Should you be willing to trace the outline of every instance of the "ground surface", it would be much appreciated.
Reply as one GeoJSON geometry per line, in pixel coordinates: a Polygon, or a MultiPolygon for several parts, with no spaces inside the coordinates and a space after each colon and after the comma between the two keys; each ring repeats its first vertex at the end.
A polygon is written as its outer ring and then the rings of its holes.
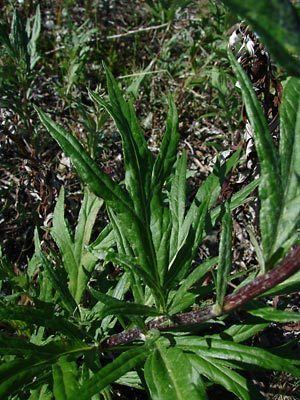
{"type": "MultiPolygon", "coordinates": [[[[179,10],[174,15],[149,7],[148,1],[61,1],[41,1],[42,25],[38,46],[39,60],[26,79],[22,79],[22,67],[14,64],[3,53],[0,62],[3,74],[0,78],[0,182],[0,234],[3,252],[12,261],[16,271],[22,270],[33,253],[33,235],[35,226],[42,227],[44,241],[55,249],[48,232],[57,195],[62,184],[67,188],[67,212],[71,225],[76,219],[82,188],[69,161],[41,126],[32,105],[37,104],[62,125],[81,138],[99,165],[116,180],[122,180],[124,176],[119,135],[110,119],[89,100],[87,88],[96,89],[101,93],[106,92],[102,60],[108,65],[123,87],[133,99],[151,148],[156,154],[162,137],[167,109],[167,94],[172,93],[177,104],[180,123],[180,149],[187,149],[190,169],[189,193],[191,199],[197,188],[212,169],[217,157],[227,157],[239,145],[243,146],[243,134],[245,126],[242,116],[242,104],[226,55],[229,32],[236,19],[215,2],[202,1],[179,10]],[[10,73],[13,79],[6,78],[10,73]]],[[[257,233],[256,222],[257,205],[254,200],[237,210],[234,215],[234,269],[238,270],[258,265],[247,227],[257,233]]],[[[295,383],[289,384],[287,377],[275,375],[268,376],[253,376],[253,380],[259,381],[268,399],[280,399],[280,385],[297,398],[295,383]]],[[[299,330],[299,326],[273,326],[256,340],[266,347],[283,343],[299,330]]],[[[2,16],[10,23],[14,6],[18,7],[23,19],[33,16],[38,1],[0,2],[2,16]]],[[[237,178],[251,176],[242,163],[233,173],[223,194],[223,199],[248,182],[237,178]]],[[[215,255],[218,248],[218,228],[199,250],[199,258],[215,255]]],[[[143,398],[122,388],[116,398],[143,398]]],[[[97,223],[98,228],[102,226],[107,217],[103,211],[97,223]]],[[[287,299],[289,307],[296,307],[296,298],[287,299]]],[[[216,391],[216,398],[225,398],[223,393],[216,391]]]]}

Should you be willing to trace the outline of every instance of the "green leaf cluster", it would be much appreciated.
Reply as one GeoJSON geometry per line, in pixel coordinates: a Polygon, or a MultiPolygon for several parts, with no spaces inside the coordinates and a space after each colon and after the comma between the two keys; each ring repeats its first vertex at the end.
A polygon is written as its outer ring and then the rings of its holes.
{"type": "MultiPolygon", "coordinates": [[[[50,234],[56,244],[56,250],[49,250],[35,232],[35,254],[29,262],[27,270],[19,277],[14,274],[7,258],[0,254],[0,271],[1,289],[9,282],[11,293],[0,298],[0,320],[5,332],[0,334],[0,397],[12,399],[112,399],[115,384],[144,390],[144,396],[153,399],[208,399],[211,384],[220,385],[240,400],[259,399],[261,395],[247,377],[247,371],[264,369],[300,375],[299,361],[295,356],[292,342],[283,348],[264,349],[247,345],[247,341],[268,326],[270,322],[296,322],[300,320],[296,313],[267,307],[259,298],[243,306],[243,321],[235,323],[222,313],[229,282],[238,277],[231,273],[233,233],[232,211],[244,203],[255,188],[259,186],[261,240],[264,270],[272,269],[298,240],[299,216],[299,144],[300,81],[296,76],[288,78],[285,84],[280,114],[281,136],[279,150],[273,143],[262,111],[249,81],[233,56],[228,55],[240,83],[253,133],[260,165],[260,177],[237,192],[224,204],[217,204],[223,182],[240,161],[240,149],[225,160],[218,159],[212,172],[202,184],[192,200],[187,195],[187,153],[178,154],[178,117],[173,97],[168,97],[169,108],[164,136],[156,158],[150,151],[132,102],[126,99],[109,69],[105,67],[107,82],[108,98],[91,91],[89,95],[93,102],[112,117],[121,136],[126,180],[119,183],[102,171],[77,138],[58,125],[46,113],[36,108],[42,123],[72,161],[84,186],[82,202],[75,229],[70,229],[65,213],[65,192],[61,189],[54,212],[50,234]],[[215,299],[215,309],[220,318],[192,329],[185,327],[183,331],[158,332],[147,329],[147,323],[160,316],[176,322],[176,315],[194,306],[204,305],[206,299],[215,299]],[[197,261],[197,252],[203,240],[219,222],[221,226],[218,257],[197,261]],[[142,332],[134,343],[105,348],[106,339],[117,332],[134,328],[142,332]],[[106,207],[109,222],[93,241],[97,216],[102,205],[106,207]],[[117,278],[109,278],[109,269],[122,271],[117,278]],[[213,284],[202,284],[207,276],[215,278],[213,284]],[[213,323],[218,324],[217,334],[211,328],[213,323]]],[[[291,37],[287,46],[283,45],[281,36],[273,34],[271,40],[264,32],[256,12],[252,11],[251,22],[260,29],[270,47],[291,74],[297,75],[299,65],[287,53],[298,49],[295,38],[291,37]]],[[[299,272],[270,291],[267,296],[294,292],[299,285],[299,272]]],[[[236,1],[225,2],[250,19],[247,2],[236,1]]],[[[287,31],[292,30],[296,20],[287,6],[287,31]]],[[[247,271],[238,276],[241,285],[253,278],[247,271]]],[[[16,27],[15,45],[22,49],[22,39],[16,27]]],[[[38,38],[39,27],[37,18],[31,35],[38,38]]],[[[271,1],[271,9],[280,10],[278,2],[271,1]]],[[[273,28],[269,19],[266,26],[273,28]]],[[[17,15],[13,24],[18,25],[17,15]]]]}

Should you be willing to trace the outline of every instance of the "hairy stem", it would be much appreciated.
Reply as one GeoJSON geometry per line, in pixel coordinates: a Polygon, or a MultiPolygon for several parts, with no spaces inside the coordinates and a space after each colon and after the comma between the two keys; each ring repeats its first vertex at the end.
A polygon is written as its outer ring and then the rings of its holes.
{"type": "MultiPolygon", "coordinates": [[[[248,284],[242,287],[234,293],[225,297],[223,309],[219,310],[214,306],[210,306],[197,310],[178,314],[170,318],[163,316],[155,319],[147,324],[147,329],[156,329],[162,331],[175,329],[181,327],[187,327],[199,324],[236,309],[247,303],[254,298],[269,290],[285,280],[297,271],[300,267],[300,245],[293,249],[279,265],[269,272],[256,278],[248,284]]],[[[141,338],[144,333],[141,328],[132,328],[111,336],[101,344],[101,349],[106,349],[125,344],[141,338]]]]}

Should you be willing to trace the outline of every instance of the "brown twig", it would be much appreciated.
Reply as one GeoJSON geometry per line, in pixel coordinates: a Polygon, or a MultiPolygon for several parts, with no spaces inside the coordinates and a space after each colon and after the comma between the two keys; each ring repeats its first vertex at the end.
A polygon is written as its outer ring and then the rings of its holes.
{"type": "Polygon", "coordinates": [[[170,24],[168,23],[162,23],[164,24],[156,25],[157,26],[140,27],[136,29],[128,31],[123,33],[107,36],[107,39],[114,39],[126,37],[132,35],[139,33],[145,32],[147,31],[160,29],[168,26],[170,24]]]}
{"type": "MultiPolygon", "coordinates": [[[[181,327],[187,327],[199,324],[214,318],[223,314],[228,313],[240,307],[259,295],[274,287],[285,280],[297,271],[300,267],[300,246],[296,246],[280,264],[269,272],[256,278],[251,282],[238,290],[236,292],[225,297],[223,309],[219,311],[216,306],[210,306],[197,310],[175,315],[172,319],[165,316],[157,318],[147,324],[147,329],[156,329],[160,331],[172,330],[181,327]]],[[[135,340],[141,339],[144,333],[141,328],[132,328],[111,336],[101,344],[101,348],[105,349],[129,343],[135,340]]]]}

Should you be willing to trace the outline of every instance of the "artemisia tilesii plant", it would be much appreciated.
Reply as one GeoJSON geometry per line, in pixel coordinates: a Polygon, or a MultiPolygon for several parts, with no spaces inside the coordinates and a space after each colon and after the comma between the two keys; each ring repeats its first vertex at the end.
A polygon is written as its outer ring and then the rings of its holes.
{"type": "Polygon", "coordinates": [[[26,24],[15,9],[10,27],[2,20],[0,24],[0,53],[1,57],[0,74],[0,85],[1,95],[0,104],[3,109],[7,109],[12,111],[19,116],[26,129],[31,131],[30,120],[31,116],[30,111],[30,99],[32,95],[32,90],[33,82],[36,77],[34,69],[40,58],[37,48],[41,27],[41,19],[40,8],[38,5],[33,20],[27,19],[26,24]]]}
{"type": "MultiPolygon", "coordinates": [[[[114,382],[139,389],[152,399],[208,399],[207,389],[211,382],[222,386],[240,399],[260,399],[260,394],[247,377],[248,368],[284,371],[296,376],[300,375],[299,363],[286,348],[265,349],[242,344],[273,322],[299,321],[299,314],[267,307],[261,300],[261,296],[290,293],[299,282],[299,239],[297,232],[299,222],[300,86],[298,61],[285,52],[282,58],[275,51],[275,55],[291,75],[285,83],[280,113],[281,137],[279,149],[274,146],[263,112],[247,77],[230,51],[229,58],[241,88],[249,120],[252,126],[260,167],[260,177],[236,193],[224,204],[216,206],[222,182],[239,161],[239,150],[224,162],[220,161],[198,190],[193,201],[188,205],[186,192],[187,172],[187,154],[178,155],[178,117],[173,99],[169,97],[169,109],[165,132],[158,155],[154,157],[148,147],[131,101],[126,101],[115,79],[106,66],[108,100],[91,91],[89,97],[112,117],[121,136],[125,168],[125,183],[117,183],[101,170],[76,137],[59,126],[41,110],[36,108],[42,123],[72,161],[85,187],[83,200],[74,232],[69,229],[64,213],[64,192],[62,188],[55,208],[51,233],[59,249],[59,254],[42,251],[37,232],[35,238],[36,251],[22,280],[10,276],[8,261],[2,257],[1,273],[16,289],[16,295],[26,294],[33,306],[12,305],[12,299],[0,305],[0,316],[18,335],[1,335],[1,353],[5,356],[0,367],[0,393],[2,397],[19,398],[91,399],[110,398],[114,382]],[[232,211],[243,203],[259,185],[261,243],[265,268],[252,277],[245,275],[236,289],[228,295],[232,255],[232,211]],[[198,248],[218,220],[222,226],[218,257],[194,264],[198,248]],[[192,305],[204,303],[199,288],[205,277],[216,266],[215,283],[207,288],[206,296],[216,300],[202,308],[191,310],[192,305]],[[95,218],[104,203],[110,220],[95,241],[91,240],[95,218]],[[120,268],[121,274],[116,284],[108,278],[105,268],[107,264],[120,268]],[[232,322],[230,312],[239,308],[243,311],[243,322],[232,322]],[[205,329],[214,323],[219,327],[214,333],[205,329]],[[34,284],[37,270],[39,275],[39,285],[34,284]]],[[[238,0],[226,2],[259,26],[261,22],[238,0]]],[[[281,36],[264,36],[269,49],[284,45],[281,36]]],[[[289,5],[285,11],[288,18],[297,18],[289,5]]],[[[294,27],[290,24],[283,30],[294,33],[294,27]]],[[[280,2],[273,1],[271,7],[278,10],[280,2]]],[[[272,28],[275,22],[269,19],[265,10],[266,20],[272,28]]]]}

